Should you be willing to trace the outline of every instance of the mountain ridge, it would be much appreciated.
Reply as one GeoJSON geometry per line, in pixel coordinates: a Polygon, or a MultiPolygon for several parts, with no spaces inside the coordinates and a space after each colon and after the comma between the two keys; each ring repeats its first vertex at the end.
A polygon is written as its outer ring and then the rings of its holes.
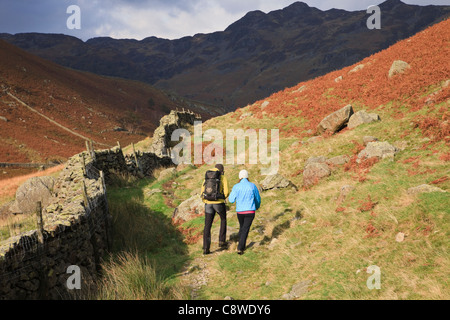
{"type": "Polygon", "coordinates": [[[143,81],[185,97],[215,105],[226,107],[230,111],[246,105],[299,82],[313,78],[355,63],[372,54],[388,47],[399,40],[409,37],[428,26],[440,21],[450,14],[450,6],[423,6],[407,5],[400,1],[387,1],[379,5],[382,11],[382,30],[368,30],[365,24],[369,15],[364,11],[349,11],[334,9],[322,11],[299,1],[285,8],[267,13],[260,11],[251,11],[222,31],[206,34],[198,34],[173,40],[149,37],[139,41],[131,39],[118,40],[106,37],[91,39],[85,42],[70,37],[35,34],[0,35],[4,39],[32,53],[66,66],[99,74],[143,81]]]}

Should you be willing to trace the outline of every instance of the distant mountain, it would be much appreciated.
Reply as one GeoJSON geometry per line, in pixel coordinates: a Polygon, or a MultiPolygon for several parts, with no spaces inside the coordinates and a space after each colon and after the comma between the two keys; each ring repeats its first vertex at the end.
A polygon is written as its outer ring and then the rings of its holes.
{"type": "Polygon", "coordinates": [[[206,110],[214,110],[167,94],[145,83],[96,75],[91,73],[72,70],[35,56],[20,49],[0,39],[0,162],[33,162],[42,163],[58,160],[63,160],[85,149],[85,139],[93,140],[96,149],[104,149],[116,145],[118,140],[123,146],[142,140],[144,136],[151,136],[158,125],[161,117],[177,108],[186,108],[202,114],[206,118],[222,114],[225,110],[215,110],[213,114],[206,110]]]}
{"type": "Polygon", "coordinates": [[[350,65],[422,30],[431,25],[446,19],[450,14],[450,6],[425,6],[407,5],[398,0],[388,0],[380,5],[382,13],[382,30],[368,30],[366,23],[370,15],[363,11],[350,12],[336,9],[325,11],[310,7],[305,3],[297,2],[283,9],[266,14],[260,11],[250,12],[223,31],[209,34],[200,34],[175,40],[169,40],[152,37],[141,40],[116,40],[109,38],[95,38],[85,42],[73,37],[62,35],[30,33],[11,35],[1,33],[0,37],[30,52],[62,65],[99,74],[143,81],[185,97],[226,107],[229,111],[244,106],[284,88],[350,65]]]}

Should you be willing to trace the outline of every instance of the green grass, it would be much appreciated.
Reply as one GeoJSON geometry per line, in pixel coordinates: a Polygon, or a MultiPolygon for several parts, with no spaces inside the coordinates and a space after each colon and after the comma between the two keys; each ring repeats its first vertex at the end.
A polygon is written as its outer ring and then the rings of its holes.
{"type": "MultiPolygon", "coordinates": [[[[128,237],[117,252],[137,252],[144,257],[142,270],[154,269],[163,296],[176,298],[181,295],[170,291],[182,282],[180,271],[185,264],[192,262],[193,266],[206,263],[209,283],[198,292],[200,299],[222,299],[227,296],[242,300],[280,299],[297,283],[309,280],[308,292],[299,299],[368,299],[446,299],[450,298],[449,273],[450,227],[449,223],[450,205],[448,194],[436,192],[412,196],[406,192],[409,188],[434,181],[448,174],[448,162],[441,161],[440,156],[450,151],[444,142],[436,142],[424,148],[425,139],[419,130],[412,127],[411,123],[417,116],[426,114],[426,108],[396,120],[391,111],[394,106],[385,105],[374,111],[381,115],[382,121],[343,132],[315,143],[292,146],[297,139],[293,137],[280,137],[280,172],[300,188],[298,192],[288,189],[262,192],[262,204],[250,231],[248,244],[252,244],[243,256],[236,255],[234,242],[228,250],[205,257],[201,255],[201,239],[195,244],[186,245],[181,234],[169,224],[174,208],[167,205],[168,196],[157,192],[150,197],[144,195],[152,189],[170,189],[173,206],[199,192],[207,165],[196,170],[191,167],[164,181],[149,180],[139,181],[130,186],[120,186],[110,192],[113,206],[129,206],[135,214],[123,217],[124,221],[118,223],[126,230],[133,230],[134,235],[128,237]],[[341,155],[353,155],[355,140],[362,144],[363,137],[368,135],[393,143],[406,140],[408,147],[397,154],[394,161],[382,160],[372,166],[366,174],[366,181],[358,181],[356,172],[337,168],[329,177],[306,191],[301,188],[303,182],[301,170],[309,157],[322,155],[329,158],[341,155]],[[381,268],[381,290],[369,290],[366,283],[370,275],[366,271],[372,264],[381,268]],[[340,205],[336,202],[343,185],[351,185],[355,188],[340,205]],[[374,204],[372,208],[363,211],[363,204],[368,202],[368,195],[374,204]],[[396,234],[405,233],[405,241],[396,242],[396,234]],[[418,166],[409,159],[419,159],[418,166]],[[174,180],[178,185],[165,184],[174,180]],[[337,211],[337,207],[343,207],[345,211],[337,211]]],[[[303,123],[302,119],[253,118],[237,121],[228,115],[206,122],[203,129],[216,128],[224,129],[222,123],[229,123],[228,128],[272,128],[290,119],[290,126],[303,123]]],[[[230,188],[237,183],[239,170],[248,169],[252,182],[259,183],[266,177],[261,176],[258,165],[224,165],[230,188]]],[[[182,224],[183,228],[203,229],[204,217],[199,217],[182,224]]],[[[230,205],[228,226],[238,229],[238,224],[234,211],[235,205],[230,205]]],[[[450,190],[450,180],[437,184],[441,189],[450,190]]],[[[212,232],[217,232],[219,225],[217,217],[212,232]]],[[[131,287],[141,288],[143,283],[131,287]]]]}
{"type": "Polygon", "coordinates": [[[111,256],[103,263],[104,276],[97,299],[118,299],[122,300],[161,299],[188,299],[189,295],[188,290],[184,287],[179,285],[174,279],[189,259],[187,249],[182,236],[172,224],[163,200],[151,201],[145,197],[144,191],[156,187],[161,186],[161,182],[146,179],[137,181],[119,183],[119,187],[108,187],[108,196],[109,206],[113,219],[113,245],[111,256]]]}

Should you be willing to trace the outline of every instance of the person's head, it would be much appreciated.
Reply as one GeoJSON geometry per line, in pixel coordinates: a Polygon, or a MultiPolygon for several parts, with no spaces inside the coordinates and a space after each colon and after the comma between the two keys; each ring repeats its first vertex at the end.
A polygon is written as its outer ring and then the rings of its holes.
{"type": "Polygon", "coordinates": [[[224,172],[224,166],[221,164],[216,164],[215,168],[219,170],[223,175],[224,172]]]}
{"type": "Polygon", "coordinates": [[[239,177],[240,180],[245,179],[249,179],[249,175],[247,170],[242,170],[241,172],[240,170],[239,177]]]}

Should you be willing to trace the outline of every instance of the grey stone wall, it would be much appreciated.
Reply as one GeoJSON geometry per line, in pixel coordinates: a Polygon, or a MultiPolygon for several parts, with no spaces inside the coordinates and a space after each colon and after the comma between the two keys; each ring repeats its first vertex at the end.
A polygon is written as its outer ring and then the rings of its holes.
{"type": "Polygon", "coordinates": [[[69,266],[78,266],[81,271],[83,286],[88,292],[94,292],[101,260],[107,253],[110,241],[110,216],[107,203],[106,186],[112,175],[121,173],[135,175],[141,177],[152,174],[155,168],[173,166],[171,158],[158,156],[152,153],[141,153],[124,156],[122,150],[118,147],[108,150],[80,153],[69,160],[55,183],[53,198],[49,205],[43,209],[42,216],[44,226],[40,241],[40,236],[37,229],[18,236],[10,238],[0,244],[0,299],[66,299],[73,297],[79,292],[67,289],[67,282],[72,273],[68,273],[69,266]]]}
{"type": "Polygon", "coordinates": [[[84,292],[94,292],[102,258],[107,253],[111,239],[110,229],[111,217],[108,209],[106,185],[111,181],[113,175],[133,175],[141,178],[152,175],[155,168],[174,166],[172,160],[168,155],[170,136],[175,129],[185,127],[200,119],[198,115],[190,112],[173,111],[161,120],[161,126],[155,131],[152,152],[146,153],[141,152],[125,156],[119,146],[108,150],[92,151],[88,145],[88,150],[69,159],[65,167],[55,182],[52,198],[47,206],[42,211],[43,227],[8,239],[0,243],[0,300],[25,299],[66,299],[75,297],[80,294],[75,290],[68,289],[67,284],[73,274],[67,269],[72,266],[80,268],[84,292]]]}

